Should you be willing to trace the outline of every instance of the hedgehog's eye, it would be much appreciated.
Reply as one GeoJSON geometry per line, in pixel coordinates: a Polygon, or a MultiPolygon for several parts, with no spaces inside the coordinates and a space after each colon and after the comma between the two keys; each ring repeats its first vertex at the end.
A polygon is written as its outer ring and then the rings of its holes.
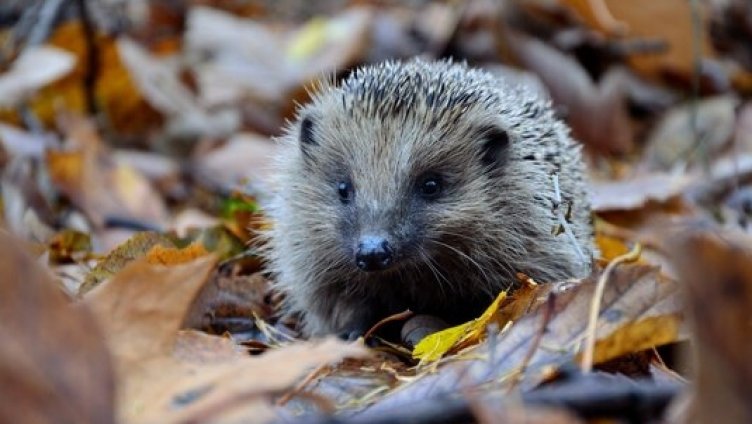
{"type": "Polygon", "coordinates": [[[434,175],[428,175],[419,180],[418,190],[421,196],[425,199],[433,199],[437,198],[440,194],[442,190],[442,181],[440,176],[434,175]]]}
{"type": "Polygon", "coordinates": [[[337,189],[340,200],[344,203],[349,203],[352,197],[353,193],[353,188],[351,183],[347,181],[340,181],[337,185],[337,189]]]}

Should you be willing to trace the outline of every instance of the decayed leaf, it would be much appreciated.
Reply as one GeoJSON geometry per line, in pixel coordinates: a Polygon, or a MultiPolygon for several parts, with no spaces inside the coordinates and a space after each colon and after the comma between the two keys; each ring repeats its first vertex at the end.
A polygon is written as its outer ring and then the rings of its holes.
{"type": "Polygon", "coordinates": [[[151,55],[136,43],[126,38],[122,38],[117,41],[118,50],[123,61],[144,97],[153,107],[161,112],[169,119],[167,130],[171,135],[190,138],[202,136],[225,136],[235,130],[239,124],[239,116],[235,110],[227,110],[215,113],[211,113],[200,107],[195,96],[181,80],[178,75],[178,69],[165,60],[160,59],[151,55]]]}
{"type": "Polygon", "coordinates": [[[174,243],[167,237],[154,232],[142,232],[135,235],[127,241],[113,250],[103,259],[96,265],[94,269],[89,273],[79,289],[79,294],[84,294],[106,279],[112,276],[133,260],[146,254],[156,245],[160,245],[174,247],[174,243]]]}
{"type": "Polygon", "coordinates": [[[201,103],[208,106],[213,106],[249,98],[269,102],[279,101],[292,84],[293,76],[288,63],[283,57],[284,43],[280,36],[269,28],[255,21],[239,18],[223,11],[206,7],[192,7],[188,14],[185,38],[187,53],[194,59],[213,57],[210,61],[195,64],[200,89],[201,103]]]}
{"type": "MultiPolygon", "coordinates": [[[[160,117],[139,94],[118,56],[113,38],[100,33],[95,36],[93,40],[96,46],[98,59],[96,80],[93,87],[97,107],[117,131],[119,135],[142,135],[147,129],[154,128],[160,121],[160,117]]],[[[85,82],[88,66],[87,35],[80,20],[71,19],[56,26],[48,41],[49,45],[72,56],[74,65],[73,69],[60,79],[40,88],[28,101],[31,111],[43,124],[52,125],[61,111],[80,113],[87,113],[85,82]]],[[[0,109],[0,119],[18,123],[21,119],[15,111],[0,109]]],[[[45,71],[43,66],[31,71],[32,74],[45,71]]]]}
{"type": "Polygon", "coordinates": [[[38,422],[114,423],[114,393],[115,385],[110,356],[101,338],[101,333],[89,312],[83,308],[73,308],[50,275],[25,253],[23,243],[0,231],[0,319],[0,421],[9,423],[38,422]]]}
{"type": "Polygon", "coordinates": [[[255,327],[255,318],[267,321],[271,319],[275,311],[272,304],[267,302],[268,296],[272,293],[270,281],[260,273],[248,275],[240,275],[235,271],[236,267],[225,267],[222,272],[215,273],[210,281],[199,294],[186,318],[184,325],[188,327],[221,333],[225,331],[240,328],[247,330],[255,327]]]}
{"type": "Polygon", "coordinates": [[[25,131],[17,127],[0,123],[0,142],[2,142],[2,146],[8,153],[12,157],[21,157],[42,158],[46,149],[51,148],[58,147],[59,141],[55,135],[50,133],[42,133],[42,134],[25,131]]]}
{"type": "Polygon", "coordinates": [[[35,46],[27,49],[15,60],[10,70],[0,75],[0,107],[13,107],[22,100],[33,94],[40,88],[62,77],[71,71],[75,63],[75,57],[64,50],[47,46],[35,46]]]}
{"type": "Polygon", "coordinates": [[[286,388],[311,368],[352,355],[364,355],[361,349],[331,340],[321,344],[300,344],[274,350],[256,358],[235,354],[228,344],[208,335],[197,336],[193,333],[178,333],[186,313],[214,267],[215,258],[203,257],[192,262],[168,267],[148,264],[145,259],[134,261],[105,283],[89,293],[85,300],[100,320],[116,362],[119,380],[119,418],[125,422],[183,422],[187,420],[221,422],[228,420],[263,422],[273,418],[271,407],[265,395],[277,393],[286,388]],[[223,352],[212,359],[207,350],[223,352]]]}

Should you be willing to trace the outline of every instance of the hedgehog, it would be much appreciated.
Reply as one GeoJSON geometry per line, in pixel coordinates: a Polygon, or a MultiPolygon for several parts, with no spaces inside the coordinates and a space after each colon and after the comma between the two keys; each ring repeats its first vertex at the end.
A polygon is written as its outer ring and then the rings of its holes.
{"type": "Polygon", "coordinates": [[[274,167],[271,199],[265,207],[273,225],[263,236],[263,253],[277,288],[285,295],[285,310],[302,315],[303,331],[308,337],[335,334],[348,339],[356,338],[381,319],[408,309],[456,324],[478,316],[502,290],[514,290],[519,284],[518,272],[544,283],[587,275],[595,253],[591,215],[580,145],[570,137],[568,127],[556,117],[549,103],[525,87],[515,85],[461,62],[413,60],[405,62],[393,61],[357,68],[339,82],[321,81],[280,138],[274,167]]]}

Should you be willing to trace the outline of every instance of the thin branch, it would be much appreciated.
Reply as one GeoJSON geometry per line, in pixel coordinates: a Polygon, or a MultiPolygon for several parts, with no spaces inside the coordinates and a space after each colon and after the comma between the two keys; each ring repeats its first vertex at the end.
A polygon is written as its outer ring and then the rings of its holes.
{"type": "Polygon", "coordinates": [[[599,278],[592,298],[586,334],[585,351],[584,349],[581,365],[582,371],[586,373],[592,371],[596,336],[596,328],[603,295],[606,283],[614,269],[621,263],[632,262],[636,261],[640,257],[641,251],[641,246],[638,242],[631,251],[615,258],[609,263],[599,278]]]}

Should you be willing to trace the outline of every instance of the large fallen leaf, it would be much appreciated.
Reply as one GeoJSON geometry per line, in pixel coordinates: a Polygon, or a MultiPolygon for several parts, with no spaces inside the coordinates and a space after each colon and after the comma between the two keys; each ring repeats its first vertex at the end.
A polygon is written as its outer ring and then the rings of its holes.
{"type": "Polygon", "coordinates": [[[115,359],[119,384],[119,418],[124,422],[181,422],[190,421],[233,422],[245,421],[264,422],[275,418],[268,397],[286,389],[311,369],[346,357],[364,355],[361,349],[330,340],[321,344],[300,344],[278,349],[257,357],[246,356],[236,351],[228,343],[209,335],[197,336],[190,332],[178,332],[192,303],[208,279],[216,260],[211,257],[204,257],[188,263],[172,266],[151,265],[144,259],[135,260],[109,280],[90,292],[84,299],[99,319],[115,359]],[[206,355],[207,349],[220,354],[206,355]]]}
{"type": "Polygon", "coordinates": [[[9,423],[34,422],[114,423],[115,382],[109,353],[101,338],[101,332],[88,310],[73,307],[47,271],[43,269],[25,252],[23,243],[0,231],[0,333],[0,421],[9,423]]]}

